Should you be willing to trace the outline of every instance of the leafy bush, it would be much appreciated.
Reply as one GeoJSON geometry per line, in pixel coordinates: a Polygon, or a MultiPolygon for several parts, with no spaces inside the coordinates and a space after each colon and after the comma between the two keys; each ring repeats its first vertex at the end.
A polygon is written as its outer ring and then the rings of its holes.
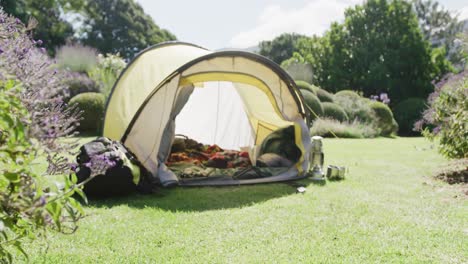
{"type": "Polygon", "coordinates": [[[107,99],[108,95],[109,96],[114,84],[122,71],[126,66],[125,61],[118,55],[108,54],[104,56],[100,54],[98,57],[98,62],[97,67],[87,73],[90,77],[90,78],[100,85],[100,89],[107,99]]]}
{"type": "Polygon", "coordinates": [[[304,98],[306,106],[311,113],[311,120],[315,120],[318,116],[322,116],[323,114],[323,108],[321,103],[319,99],[311,92],[307,90],[300,90],[304,98]]]}
{"type": "Polygon", "coordinates": [[[72,141],[60,140],[64,137],[71,136],[72,132],[78,123],[79,114],[71,108],[67,108],[63,103],[63,99],[68,93],[68,88],[63,84],[68,75],[65,71],[54,68],[54,63],[48,56],[45,49],[41,47],[41,41],[33,41],[29,36],[24,25],[16,19],[7,15],[0,9],[0,80],[8,81],[12,76],[22,84],[18,96],[31,117],[28,126],[28,136],[40,142],[48,160],[50,173],[58,173],[69,169],[68,160],[73,149],[70,145],[72,141]]]}
{"type": "Polygon", "coordinates": [[[420,134],[413,130],[414,123],[421,118],[423,112],[427,107],[424,99],[419,98],[409,98],[404,100],[395,106],[394,111],[394,115],[395,119],[399,126],[399,134],[406,136],[415,136],[420,134]]]}
{"type": "Polygon", "coordinates": [[[96,49],[78,44],[74,44],[72,45],[66,45],[59,48],[56,53],[56,59],[57,63],[60,68],[69,70],[75,72],[85,73],[93,69],[97,64],[98,60],[97,58],[98,54],[96,49]]]}
{"type": "Polygon", "coordinates": [[[322,102],[323,110],[324,114],[323,115],[324,117],[337,120],[341,122],[343,122],[348,121],[348,117],[346,113],[341,106],[337,105],[338,104],[328,102],[324,102],[323,104],[322,102]]]}
{"type": "Polygon", "coordinates": [[[398,126],[395,120],[394,119],[393,114],[390,108],[385,104],[381,102],[373,101],[370,105],[376,116],[377,120],[377,125],[378,127],[381,131],[380,135],[385,136],[389,136],[396,133],[398,130],[398,126]]]}
{"type": "Polygon", "coordinates": [[[83,93],[76,96],[71,99],[69,104],[76,107],[82,111],[82,119],[79,127],[79,131],[86,132],[91,132],[98,133],[102,126],[103,119],[105,108],[105,98],[103,94],[97,93],[83,93]]]}
{"type": "Polygon", "coordinates": [[[357,99],[361,97],[358,93],[352,90],[342,90],[335,93],[335,98],[338,97],[342,96],[344,97],[348,97],[353,99],[357,99]]]}
{"type": "Polygon", "coordinates": [[[444,155],[450,158],[468,158],[468,69],[457,75],[451,76],[445,79],[437,85],[435,91],[429,97],[428,102],[429,108],[423,113],[423,119],[419,121],[415,124],[415,128],[423,132],[424,136],[432,140],[438,137],[440,138],[439,151],[444,155]]]}
{"type": "Polygon", "coordinates": [[[100,92],[100,88],[98,84],[93,80],[88,77],[87,75],[75,72],[70,72],[69,75],[65,81],[65,84],[68,86],[69,90],[69,95],[66,99],[70,99],[79,94],[89,92],[100,92]]]}
{"type": "Polygon", "coordinates": [[[21,242],[26,238],[34,239],[47,231],[47,227],[52,227],[63,232],[73,232],[76,228],[76,221],[83,216],[83,211],[80,205],[70,196],[75,192],[82,194],[81,190],[75,187],[76,179],[63,178],[64,188],[58,188],[56,184],[44,178],[38,171],[33,169],[37,153],[43,153],[41,142],[31,140],[29,132],[30,114],[17,97],[19,85],[14,81],[10,80],[0,83],[0,202],[1,206],[0,215],[0,263],[13,262],[13,248],[27,256],[21,242]]]}
{"type": "Polygon", "coordinates": [[[334,102],[334,98],[333,94],[330,93],[325,90],[318,88],[316,91],[317,96],[321,102],[334,102]]]}
{"type": "Polygon", "coordinates": [[[377,119],[373,110],[370,105],[370,100],[361,97],[347,96],[343,94],[338,95],[340,96],[335,96],[335,103],[341,106],[347,114],[350,121],[358,120],[363,123],[367,123],[369,124],[374,123],[377,119]]]}
{"type": "Polygon", "coordinates": [[[65,72],[54,67],[44,48],[39,48],[43,42],[31,40],[25,27],[19,20],[7,15],[0,8],[0,205],[0,262],[12,262],[12,247],[21,250],[22,241],[27,237],[35,239],[37,232],[47,232],[49,226],[61,232],[73,232],[77,221],[81,214],[79,204],[69,197],[76,189],[68,178],[61,180],[65,188],[59,189],[43,176],[70,173],[69,157],[73,156],[77,141],[63,139],[71,136],[79,120],[79,114],[72,108],[64,108],[63,97],[69,92],[64,84],[65,72]],[[46,160],[48,166],[46,171],[40,172],[34,164],[39,155],[46,160]]]}
{"type": "Polygon", "coordinates": [[[352,122],[340,122],[336,120],[330,119],[317,119],[313,124],[310,130],[310,135],[313,136],[317,135],[325,137],[335,137],[335,135],[340,138],[372,138],[378,136],[379,132],[371,126],[367,124],[362,123],[356,120],[352,122]]]}
{"type": "Polygon", "coordinates": [[[298,80],[296,81],[295,81],[297,88],[301,90],[306,90],[311,92],[316,95],[316,90],[318,90],[318,88],[304,81],[298,80]]]}

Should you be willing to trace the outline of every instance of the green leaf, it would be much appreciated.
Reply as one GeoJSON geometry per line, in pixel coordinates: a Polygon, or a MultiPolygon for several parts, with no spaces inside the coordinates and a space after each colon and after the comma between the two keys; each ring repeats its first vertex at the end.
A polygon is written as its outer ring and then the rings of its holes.
{"type": "Polygon", "coordinates": [[[88,204],[88,201],[86,196],[82,189],[78,187],[79,188],[75,188],[75,192],[82,198],[85,204],[88,204]]]}
{"type": "Polygon", "coordinates": [[[16,241],[13,245],[16,249],[22,253],[26,258],[27,259],[29,260],[29,256],[28,255],[23,248],[20,241],[16,241]]]}
{"type": "Polygon", "coordinates": [[[10,182],[15,183],[19,182],[20,180],[20,178],[19,173],[6,172],[4,175],[10,182]]]}

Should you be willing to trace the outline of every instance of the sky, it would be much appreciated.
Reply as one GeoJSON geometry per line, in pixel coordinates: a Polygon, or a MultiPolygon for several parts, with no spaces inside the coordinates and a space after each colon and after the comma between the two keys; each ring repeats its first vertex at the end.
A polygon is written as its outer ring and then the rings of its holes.
{"type": "MultiPolygon", "coordinates": [[[[189,42],[214,50],[224,48],[248,48],[256,45],[263,40],[270,40],[284,32],[293,32],[308,35],[320,35],[335,21],[342,21],[344,17],[344,9],[362,3],[362,0],[190,0],[136,0],[153,19],[157,25],[175,34],[178,40],[189,42]]],[[[447,9],[458,13],[460,18],[464,19],[468,18],[468,0],[439,0],[439,3],[447,9]]]]}

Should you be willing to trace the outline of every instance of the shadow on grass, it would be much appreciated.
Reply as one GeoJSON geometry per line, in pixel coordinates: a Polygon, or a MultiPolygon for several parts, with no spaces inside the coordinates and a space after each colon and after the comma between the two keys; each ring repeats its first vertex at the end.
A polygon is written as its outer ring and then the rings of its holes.
{"type": "Polygon", "coordinates": [[[298,186],[311,187],[307,190],[312,192],[312,186],[323,186],[323,184],[317,184],[308,179],[298,181],[241,186],[209,187],[180,187],[172,189],[159,189],[156,193],[149,195],[144,195],[136,194],[118,198],[94,200],[89,200],[89,206],[101,208],[125,205],[134,208],[142,209],[147,208],[152,208],[175,212],[185,211],[187,212],[217,210],[232,208],[240,208],[263,202],[272,199],[292,195],[296,195],[298,186]]]}

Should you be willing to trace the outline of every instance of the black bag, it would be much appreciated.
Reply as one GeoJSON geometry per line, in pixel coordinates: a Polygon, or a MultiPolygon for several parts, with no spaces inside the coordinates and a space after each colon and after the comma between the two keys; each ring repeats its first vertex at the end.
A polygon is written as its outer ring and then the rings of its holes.
{"type": "Polygon", "coordinates": [[[104,137],[100,137],[82,146],[76,159],[78,164],[78,168],[76,172],[79,184],[88,179],[91,174],[91,170],[87,165],[95,155],[105,156],[111,161],[115,163],[115,165],[107,169],[104,174],[95,176],[85,184],[83,190],[88,197],[106,197],[126,195],[133,193],[137,191],[141,193],[152,193],[153,185],[150,181],[150,173],[139,163],[134,155],[130,152],[120,143],[104,137]],[[140,177],[137,184],[134,183],[134,176],[132,170],[129,166],[137,166],[140,172],[140,177]],[[121,159],[122,155],[128,159],[126,163],[121,159]],[[131,164],[127,163],[130,159],[131,164]]]}

